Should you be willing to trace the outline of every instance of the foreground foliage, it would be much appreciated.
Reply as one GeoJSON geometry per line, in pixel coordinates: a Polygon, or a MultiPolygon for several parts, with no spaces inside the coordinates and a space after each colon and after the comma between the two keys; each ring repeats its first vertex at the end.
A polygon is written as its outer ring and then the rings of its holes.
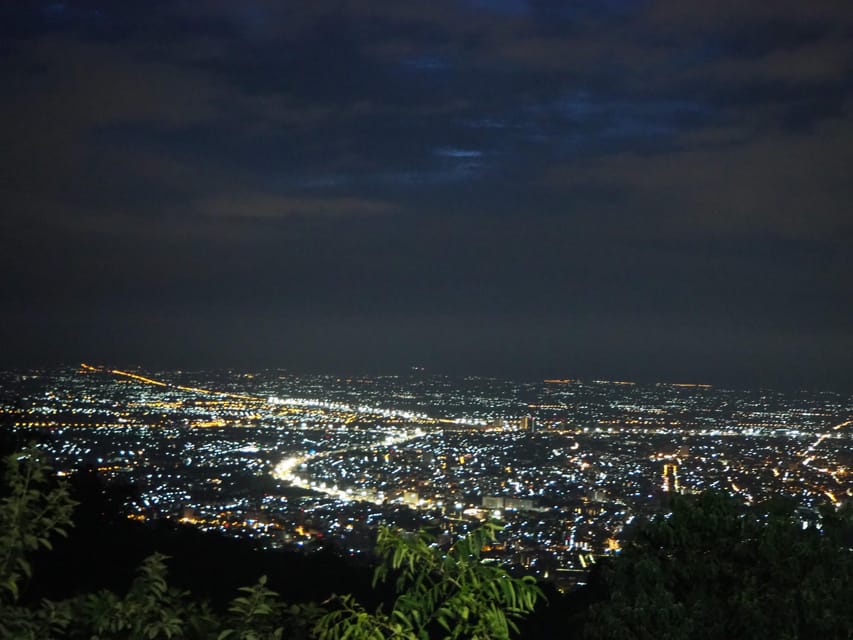
{"type": "Polygon", "coordinates": [[[710,492],[695,498],[676,497],[671,513],[636,527],[621,557],[600,568],[606,597],[590,608],[584,635],[588,640],[696,640],[726,638],[774,639],[817,638],[853,638],[853,514],[849,508],[837,511],[829,507],[821,513],[803,512],[787,501],[778,501],[747,509],[727,495],[710,492]]]}
{"type": "Polygon", "coordinates": [[[332,640],[396,638],[410,640],[427,640],[438,635],[448,638],[501,639],[518,630],[514,621],[532,611],[542,594],[532,577],[513,579],[503,569],[479,563],[479,556],[484,545],[494,540],[498,525],[489,524],[461,539],[446,552],[433,543],[426,534],[409,534],[393,529],[381,529],[376,549],[382,561],[375,571],[374,583],[389,578],[389,572],[395,572],[397,598],[388,612],[381,608],[369,613],[350,596],[338,597],[339,610],[325,615],[321,621],[322,637],[332,640]]]}

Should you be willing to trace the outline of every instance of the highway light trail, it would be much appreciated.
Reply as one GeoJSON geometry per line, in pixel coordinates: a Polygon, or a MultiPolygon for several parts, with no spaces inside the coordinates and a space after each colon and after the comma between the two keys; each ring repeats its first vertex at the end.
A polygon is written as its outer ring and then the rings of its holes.
{"type": "MultiPolygon", "coordinates": [[[[357,411],[348,406],[336,403],[326,403],[313,400],[268,398],[173,384],[127,371],[98,367],[82,362],[80,366],[83,371],[95,373],[106,373],[148,385],[204,395],[213,395],[261,403],[267,406],[308,406],[324,411],[339,411],[344,424],[349,424],[363,415],[379,415],[413,423],[421,424],[434,421],[426,416],[392,410],[369,407],[360,407],[357,411]]],[[[272,472],[273,477],[297,487],[321,492],[345,501],[355,500],[373,502],[381,505],[384,499],[378,492],[371,490],[361,490],[357,493],[321,482],[316,482],[301,476],[297,472],[298,468],[310,461],[329,456],[348,452],[364,446],[309,453],[287,457],[276,465],[272,472]]],[[[393,446],[411,441],[424,435],[420,428],[403,432],[395,431],[390,434],[386,433],[369,446],[393,446]]],[[[443,419],[438,422],[460,424],[458,420],[443,419]]]]}
{"type": "MultiPolygon", "coordinates": [[[[832,427],[831,430],[819,436],[816,441],[805,450],[801,455],[801,464],[813,470],[830,476],[837,484],[842,485],[842,481],[838,477],[838,471],[833,471],[827,468],[811,466],[816,456],[810,455],[828,438],[832,436],[832,432],[840,430],[852,424],[853,420],[847,420],[832,427]]],[[[832,503],[837,505],[839,501],[834,492],[826,489],[821,491],[829,498],[832,503]]]]}
{"type": "MultiPolygon", "coordinates": [[[[310,461],[363,449],[365,445],[351,447],[287,457],[280,462],[273,470],[272,474],[275,479],[287,482],[293,486],[323,493],[344,501],[359,501],[380,504],[384,503],[384,496],[375,490],[365,489],[357,491],[351,491],[345,488],[341,489],[335,485],[329,486],[323,482],[312,481],[298,474],[297,470],[310,461]]],[[[426,434],[420,429],[388,436],[370,446],[394,446],[412,441],[426,434]]]]}
{"type": "Polygon", "coordinates": [[[258,401],[265,401],[265,399],[259,397],[242,394],[237,394],[229,392],[211,390],[194,387],[188,387],[169,383],[126,371],[93,366],[82,362],[80,366],[83,371],[103,373],[107,373],[126,378],[142,383],[161,387],[172,388],[178,390],[208,395],[216,395],[239,399],[258,401]]]}

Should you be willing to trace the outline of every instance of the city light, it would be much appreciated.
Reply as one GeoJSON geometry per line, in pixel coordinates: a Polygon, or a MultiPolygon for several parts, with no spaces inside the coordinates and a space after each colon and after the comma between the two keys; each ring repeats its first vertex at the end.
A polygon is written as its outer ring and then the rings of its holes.
{"type": "Polygon", "coordinates": [[[129,507],[128,518],[143,521],[166,517],[187,526],[253,540],[269,548],[295,548],[308,553],[328,545],[367,554],[379,523],[438,526],[454,536],[489,518],[503,523],[499,540],[483,553],[486,559],[566,586],[600,555],[619,553],[621,532],[638,516],[662,508],[668,495],[714,489],[727,491],[747,503],[782,494],[815,512],[822,503],[838,507],[851,500],[851,398],[837,394],[791,394],[724,390],[690,383],[650,385],[555,378],[536,384],[472,378],[461,380],[429,376],[344,379],[334,376],[287,376],[258,371],[244,377],[214,372],[185,373],[128,371],[83,364],[77,369],[42,372],[43,385],[29,386],[23,377],[3,373],[5,387],[15,389],[15,403],[0,404],[0,413],[14,431],[38,433],[60,476],[90,463],[103,477],[131,482],[139,489],[140,503],[129,507]]]}

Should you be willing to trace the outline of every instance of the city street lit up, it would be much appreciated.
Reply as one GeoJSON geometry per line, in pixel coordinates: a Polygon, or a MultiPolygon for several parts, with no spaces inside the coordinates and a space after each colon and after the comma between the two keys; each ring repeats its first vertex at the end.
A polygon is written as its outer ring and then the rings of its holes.
{"type": "Polygon", "coordinates": [[[127,480],[140,488],[142,500],[129,515],[138,520],[167,519],[255,542],[263,547],[319,550],[330,546],[365,555],[372,544],[371,532],[381,523],[441,526],[448,534],[497,517],[503,526],[499,543],[488,554],[508,567],[563,584],[573,583],[596,557],[616,553],[621,532],[634,517],[656,510],[667,495],[719,489],[750,505],[773,496],[789,496],[808,511],[852,501],[853,399],[844,394],[734,390],[685,383],[628,384],[624,381],[458,379],[415,372],[395,376],[357,377],[294,375],[284,371],[222,372],[125,371],[84,364],[77,368],[5,373],[2,383],[11,395],[0,410],[15,431],[42,436],[42,446],[64,475],[90,463],[107,478],[127,480]]]}
{"type": "Polygon", "coordinates": [[[849,0],[801,2],[630,0],[230,1],[204,2],[0,0],[0,630],[0,638],[384,639],[597,640],[628,638],[791,640],[851,638],[853,591],[853,9],[849,0]]]}

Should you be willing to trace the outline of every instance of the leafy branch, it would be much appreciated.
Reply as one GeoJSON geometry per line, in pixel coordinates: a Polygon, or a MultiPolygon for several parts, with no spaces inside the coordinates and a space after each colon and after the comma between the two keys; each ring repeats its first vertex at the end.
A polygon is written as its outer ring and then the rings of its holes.
{"type": "Polygon", "coordinates": [[[372,613],[367,611],[350,596],[335,598],[338,608],[322,618],[317,627],[318,636],[325,640],[374,640],[382,638],[413,640],[427,640],[439,633],[446,639],[505,639],[518,631],[515,621],[532,611],[543,594],[532,577],[514,578],[501,568],[482,564],[479,559],[482,548],[494,540],[501,527],[490,522],[460,539],[446,551],[431,541],[426,532],[409,533],[396,528],[381,528],[378,536],[377,551],[380,561],[374,573],[374,586],[395,574],[397,598],[387,612],[381,607],[372,613]]]}

